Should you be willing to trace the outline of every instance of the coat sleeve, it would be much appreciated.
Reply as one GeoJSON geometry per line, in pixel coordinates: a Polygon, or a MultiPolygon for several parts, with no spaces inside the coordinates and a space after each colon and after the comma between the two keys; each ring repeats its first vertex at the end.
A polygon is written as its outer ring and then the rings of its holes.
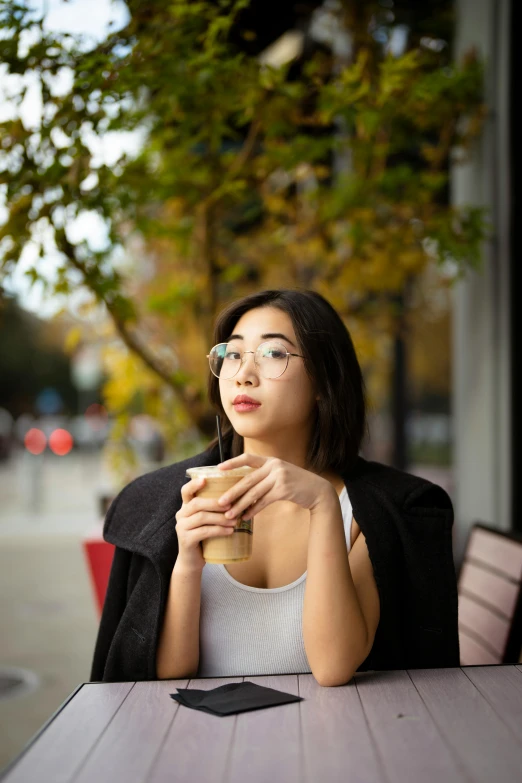
{"type": "MultiPolygon", "coordinates": [[[[95,682],[104,681],[105,666],[111,644],[124,611],[127,600],[127,585],[132,553],[119,547],[115,547],[112,565],[95,646],[91,670],[90,681],[95,682]]],[[[107,515],[104,528],[106,528],[115,512],[121,493],[112,503],[107,515]]]]}
{"type": "Polygon", "coordinates": [[[401,514],[409,534],[403,548],[405,560],[404,595],[407,635],[406,644],[408,668],[420,668],[457,667],[460,661],[458,631],[458,605],[457,582],[453,556],[452,533],[454,515],[451,500],[445,491],[437,485],[426,482],[413,490],[404,502],[401,514]]]}

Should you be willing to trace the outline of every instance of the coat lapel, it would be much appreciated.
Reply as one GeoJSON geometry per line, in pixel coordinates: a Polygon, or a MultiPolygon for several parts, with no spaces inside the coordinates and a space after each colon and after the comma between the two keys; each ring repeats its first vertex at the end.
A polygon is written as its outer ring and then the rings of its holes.
{"type": "MultiPolygon", "coordinates": [[[[159,501],[153,503],[153,510],[145,512],[141,515],[138,507],[128,509],[128,514],[116,508],[113,516],[108,515],[104,530],[104,540],[128,551],[144,556],[160,566],[173,566],[178,550],[177,536],[175,530],[175,516],[182,504],[181,488],[189,480],[186,474],[186,468],[219,464],[219,456],[216,452],[207,450],[179,463],[175,463],[148,476],[146,490],[147,494],[156,493],[159,501]]],[[[121,503],[125,502],[123,493],[121,503]]]]}

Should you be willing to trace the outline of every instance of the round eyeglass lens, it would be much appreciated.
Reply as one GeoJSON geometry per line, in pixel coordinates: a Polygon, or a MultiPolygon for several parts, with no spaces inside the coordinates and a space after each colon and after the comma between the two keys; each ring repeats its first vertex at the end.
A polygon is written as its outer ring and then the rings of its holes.
{"type": "Polygon", "coordinates": [[[274,379],[283,374],[286,369],[288,362],[288,354],[285,348],[281,344],[273,342],[267,342],[259,346],[256,353],[256,360],[262,376],[268,379],[274,379]]]}
{"type": "MultiPolygon", "coordinates": [[[[214,375],[223,380],[230,379],[239,371],[243,358],[243,351],[237,344],[229,343],[221,343],[212,349],[209,357],[210,367],[214,375]]],[[[288,362],[288,355],[284,346],[271,340],[260,345],[255,353],[255,360],[260,373],[264,377],[268,379],[275,379],[285,372],[288,362]]]]}

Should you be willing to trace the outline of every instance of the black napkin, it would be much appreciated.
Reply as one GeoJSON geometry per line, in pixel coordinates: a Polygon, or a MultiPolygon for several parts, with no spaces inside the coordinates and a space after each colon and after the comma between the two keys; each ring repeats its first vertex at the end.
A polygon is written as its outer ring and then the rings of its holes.
{"type": "Polygon", "coordinates": [[[246,681],[244,682],[226,684],[210,690],[184,689],[177,689],[177,694],[170,694],[171,698],[185,706],[215,715],[222,716],[304,700],[300,697],[246,681]]]}

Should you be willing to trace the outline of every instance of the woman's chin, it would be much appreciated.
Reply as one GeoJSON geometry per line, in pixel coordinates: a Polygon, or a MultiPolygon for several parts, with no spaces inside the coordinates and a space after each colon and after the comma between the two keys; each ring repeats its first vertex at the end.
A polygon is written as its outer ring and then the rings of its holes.
{"type": "Polygon", "coordinates": [[[263,431],[262,428],[245,425],[241,423],[237,423],[232,422],[235,432],[239,435],[243,437],[254,438],[262,435],[263,431]]]}
{"type": "Polygon", "coordinates": [[[267,428],[264,426],[260,426],[259,422],[247,421],[239,415],[229,417],[230,421],[235,432],[242,437],[253,438],[259,437],[263,435],[267,428]]]}

